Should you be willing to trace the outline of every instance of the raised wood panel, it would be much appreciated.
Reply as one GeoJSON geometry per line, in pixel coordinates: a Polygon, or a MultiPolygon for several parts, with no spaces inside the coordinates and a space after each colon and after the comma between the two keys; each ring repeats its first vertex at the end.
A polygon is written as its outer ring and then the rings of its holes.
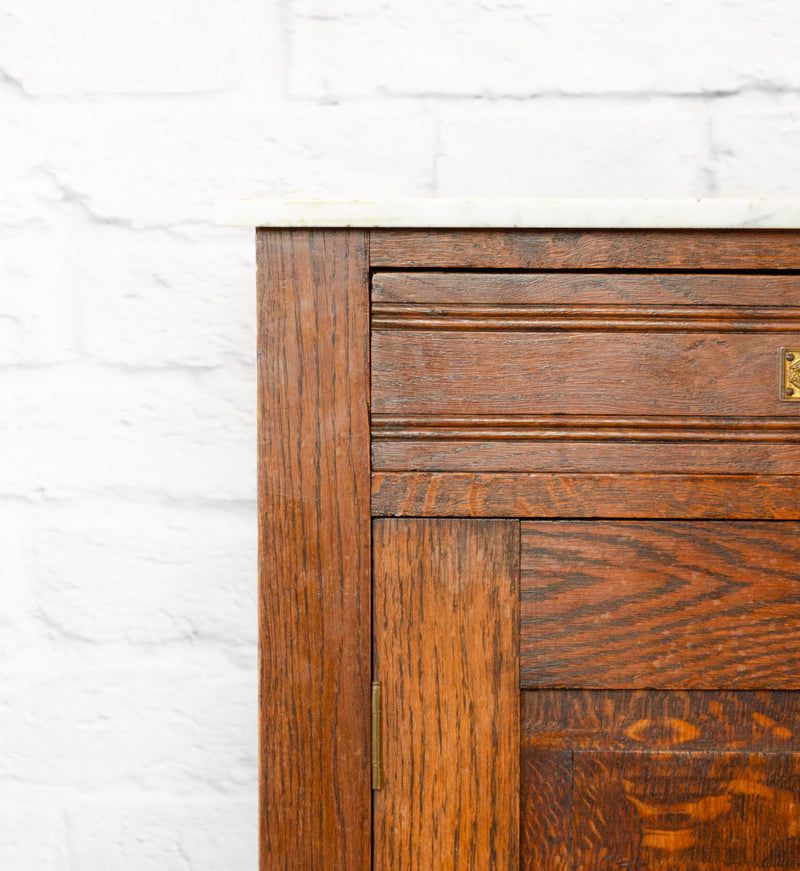
{"type": "Polygon", "coordinates": [[[522,523],[521,596],[521,683],[523,687],[671,688],[800,688],[800,525],[795,523],[731,522],[535,521],[522,523]]]}
{"type": "Polygon", "coordinates": [[[378,414],[402,416],[413,415],[655,415],[800,417],[800,403],[781,403],[779,396],[780,347],[800,344],[800,333],[696,333],[534,332],[391,330],[372,332],[372,412],[378,414]]]}
{"type": "Polygon", "coordinates": [[[366,871],[371,868],[371,795],[369,775],[370,565],[368,379],[368,290],[366,233],[340,230],[259,230],[257,236],[258,293],[259,525],[260,865],[261,871],[321,868],[366,871]]]}
{"type": "Polygon", "coordinates": [[[723,274],[595,273],[475,273],[454,271],[450,272],[376,272],[372,279],[372,302],[379,304],[425,304],[448,305],[458,304],[483,305],[569,305],[574,307],[611,305],[668,306],[686,305],[709,306],[797,306],[800,302],[800,276],[723,274]]]}
{"type": "Polygon", "coordinates": [[[489,517],[658,518],[753,519],[800,520],[800,476],[739,475],[565,474],[495,473],[377,472],[372,475],[372,514],[378,516],[476,516],[489,517]]]}
{"type": "Polygon", "coordinates": [[[518,595],[519,525],[516,521],[388,519],[373,521],[374,558],[374,675],[383,683],[383,788],[374,793],[374,866],[377,871],[430,871],[481,871],[488,868],[516,868],[519,861],[519,776],[518,595]]]}
{"type": "Polygon", "coordinates": [[[744,270],[781,270],[800,269],[800,233],[796,230],[450,230],[399,230],[379,229],[370,231],[370,264],[372,268],[524,269],[541,270],[581,269],[744,270]]]}
{"type": "Polygon", "coordinates": [[[800,868],[800,755],[648,753],[607,753],[579,752],[574,754],[572,826],[574,867],[587,871],[607,871],[624,868],[652,871],[771,871],[800,868]]]}
{"type": "Polygon", "coordinates": [[[788,691],[704,691],[543,689],[522,691],[521,700],[521,742],[523,755],[538,749],[554,751],[579,750],[733,751],[800,752],[800,693],[788,691]]]}

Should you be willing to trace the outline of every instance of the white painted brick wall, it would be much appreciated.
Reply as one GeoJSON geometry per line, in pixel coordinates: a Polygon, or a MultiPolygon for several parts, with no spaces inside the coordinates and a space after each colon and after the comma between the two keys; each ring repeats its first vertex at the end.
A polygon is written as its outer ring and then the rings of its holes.
{"type": "Polygon", "coordinates": [[[102,0],[6,0],[0,11],[0,831],[0,870],[9,871],[254,871],[256,864],[255,482],[253,233],[213,227],[212,202],[216,196],[294,193],[358,195],[800,195],[800,7],[795,0],[574,0],[164,0],[146,5],[102,0]]]}

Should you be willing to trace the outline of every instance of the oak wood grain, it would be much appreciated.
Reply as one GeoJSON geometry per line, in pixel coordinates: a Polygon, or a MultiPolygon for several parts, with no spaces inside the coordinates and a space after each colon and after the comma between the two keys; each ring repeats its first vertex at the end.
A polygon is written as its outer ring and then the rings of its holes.
{"type": "Polygon", "coordinates": [[[738,871],[793,869],[800,867],[800,755],[779,755],[711,753],[608,753],[578,752],[573,755],[573,834],[574,868],[596,871],[624,868],[658,871],[738,871]]]}
{"type": "Polygon", "coordinates": [[[701,333],[688,330],[673,333],[445,331],[419,330],[372,331],[372,412],[390,415],[549,415],[663,415],[800,417],[800,404],[780,402],[780,348],[800,345],[800,333],[701,333]]]}
{"type": "Polygon", "coordinates": [[[497,305],[567,305],[575,307],[606,305],[633,306],[719,305],[724,306],[797,306],[800,302],[800,275],[769,275],[686,273],[482,273],[448,271],[444,272],[376,272],[372,279],[372,303],[391,303],[497,305]]]}
{"type": "Polygon", "coordinates": [[[522,749],[520,763],[520,871],[572,871],[572,822],[571,818],[572,798],[572,753],[538,747],[522,749]]]}
{"type": "Polygon", "coordinates": [[[370,231],[370,264],[372,268],[528,269],[543,270],[579,269],[746,270],[781,270],[800,269],[800,232],[795,230],[400,230],[379,229],[370,231]]]}
{"type": "Polygon", "coordinates": [[[800,520],[800,475],[741,475],[621,474],[499,473],[375,472],[372,476],[372,514],[378,516],[472,516],[493,517],[654,518],[755,519],[800,520]]]}
{"type": "Polygon", "coordinates": [[[389,519],[373,521],[374,672],[383,685],[384,730],[383,735],[384,784],[374,797],[374,860],[376,871],[430,871],[477,871],[484,868],[517,868],[519,857],[518,813],[519,801],[518,579],[519,525],[514,521],[389,519]]]}
{"type": "Polygon", "coordinates": [[[800,430],[792,438],[789,426],[782,432],[759,430],[756,425],[742,438],[742,431],[720,427],[719,433],[686,433],[681,441],[679,433],[672,433],[661,442],[649,432],[633,432],[634,442],[616,438],[612,429],[592,432],[592,440],[586,440],[570,426],[537,441],[526,434],[510,440],[504,433],[500,439],[487,440],[475,439],[470,436],[455,439],[433,438],[375,438],[372,443],[372,466],[375,471],[490,472],[628,473],[725,475],[733,471],[739,474],[793,475],[800,469],[800,430]]]}
{"type": "Polygon", "coordinates": [[[466,330],[547,332],[562,331],[581,332],[596,331],[619,332],[797,332],[800,327],[800,311],[799,307],[713,306],[674,306],[608,305],[604,306],[477,304],[415,304],[377,303],[372,306],[372,325],[374,330],[432,330],[461,331],[466,330]]]}
{"type": "Polygon", "coordinates": [[[539,748],[554,751],[574,750],[683,751],[731,751],[800,752],[800,693],[791,691],[704,691],[543,689],[523,691],[521,695],[521,740],[523,756],[539,748]]]}
{"type": "Polygon", "coordinates": [[[260,785],[260,871],[319,868],[364,871],[371,868],[371,794],[369,773],[370,597],[369,443],[368,418],[368,294],[366,233],[346,230],[259,230],[257,236],[258,294],[258,422],[260,785]]]}
{"type": "Polygon", "coordinates": [[[800,435],[800,419],[788,417],[677,416],[649,415],[608,417],[584,415],[472,415],[450,416],[426,415],[396,416],[373,414],[371,419],[372,439],[503,441],[527,441],[602,440],[671,442],[701,441],[784,442],[800,435]]]}
{"type": "Polygon", "coordinates": [[[797,813],[790,805],[800,789],[798,761],[800,692],[605,691],[568,689],[523,691],[521,713],[521,868],[532,871],[571,868],[722,869],[787,868],[796,857],[797,813]]]}
{"type": "Polygon", "coordinates": [[[757,522],[593,521],[535,521],[522,523],[521,598],[521,685],[529,687],[797,689],[800,679],[800,524],[757,522]]]}

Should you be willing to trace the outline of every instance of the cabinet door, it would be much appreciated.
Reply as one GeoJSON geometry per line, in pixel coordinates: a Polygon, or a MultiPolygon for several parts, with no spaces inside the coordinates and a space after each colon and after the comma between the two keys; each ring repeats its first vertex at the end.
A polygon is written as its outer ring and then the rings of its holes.
{"type": "Polygon", "coordinates": [[[775,522],[640,521],[538,521],[521,523],[522,868],[531,871],[554,869],[673,869],[677,871],[739,871],[800,868],[800,735],[798,729],[800,670],[800,524],[775,522]]]}
{"type": "Polygon", "coordinates": [[[382,519],[373,523],[374,567],[374,674],[383,686],[383,788],[374,793],[374,868],[378,871],[454,871],[458,869],[508,869],[518,867],[519,753],[519,673],[518,656],[519,522],[506,520],[382,519]]]}
{"type": "Polygon", "coordinates": [[[800,868],[800,640],[800,524],[768,522],[383,519],[374,521],[374,675],[383,684],[383,788],[374,793],[375,869],[459,869],[520,868],[531,871],[636,869],[714,871],[800,868]]]}

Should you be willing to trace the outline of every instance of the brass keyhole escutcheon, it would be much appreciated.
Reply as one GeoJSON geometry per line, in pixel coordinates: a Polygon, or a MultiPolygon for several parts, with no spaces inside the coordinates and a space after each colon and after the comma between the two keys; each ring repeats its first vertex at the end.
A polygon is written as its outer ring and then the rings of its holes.
{"type": "Polygon", "coordinates": [[[787,401],[800,401],[800,348],[781,348],[781,382],[780,399],[787,401]]]}

